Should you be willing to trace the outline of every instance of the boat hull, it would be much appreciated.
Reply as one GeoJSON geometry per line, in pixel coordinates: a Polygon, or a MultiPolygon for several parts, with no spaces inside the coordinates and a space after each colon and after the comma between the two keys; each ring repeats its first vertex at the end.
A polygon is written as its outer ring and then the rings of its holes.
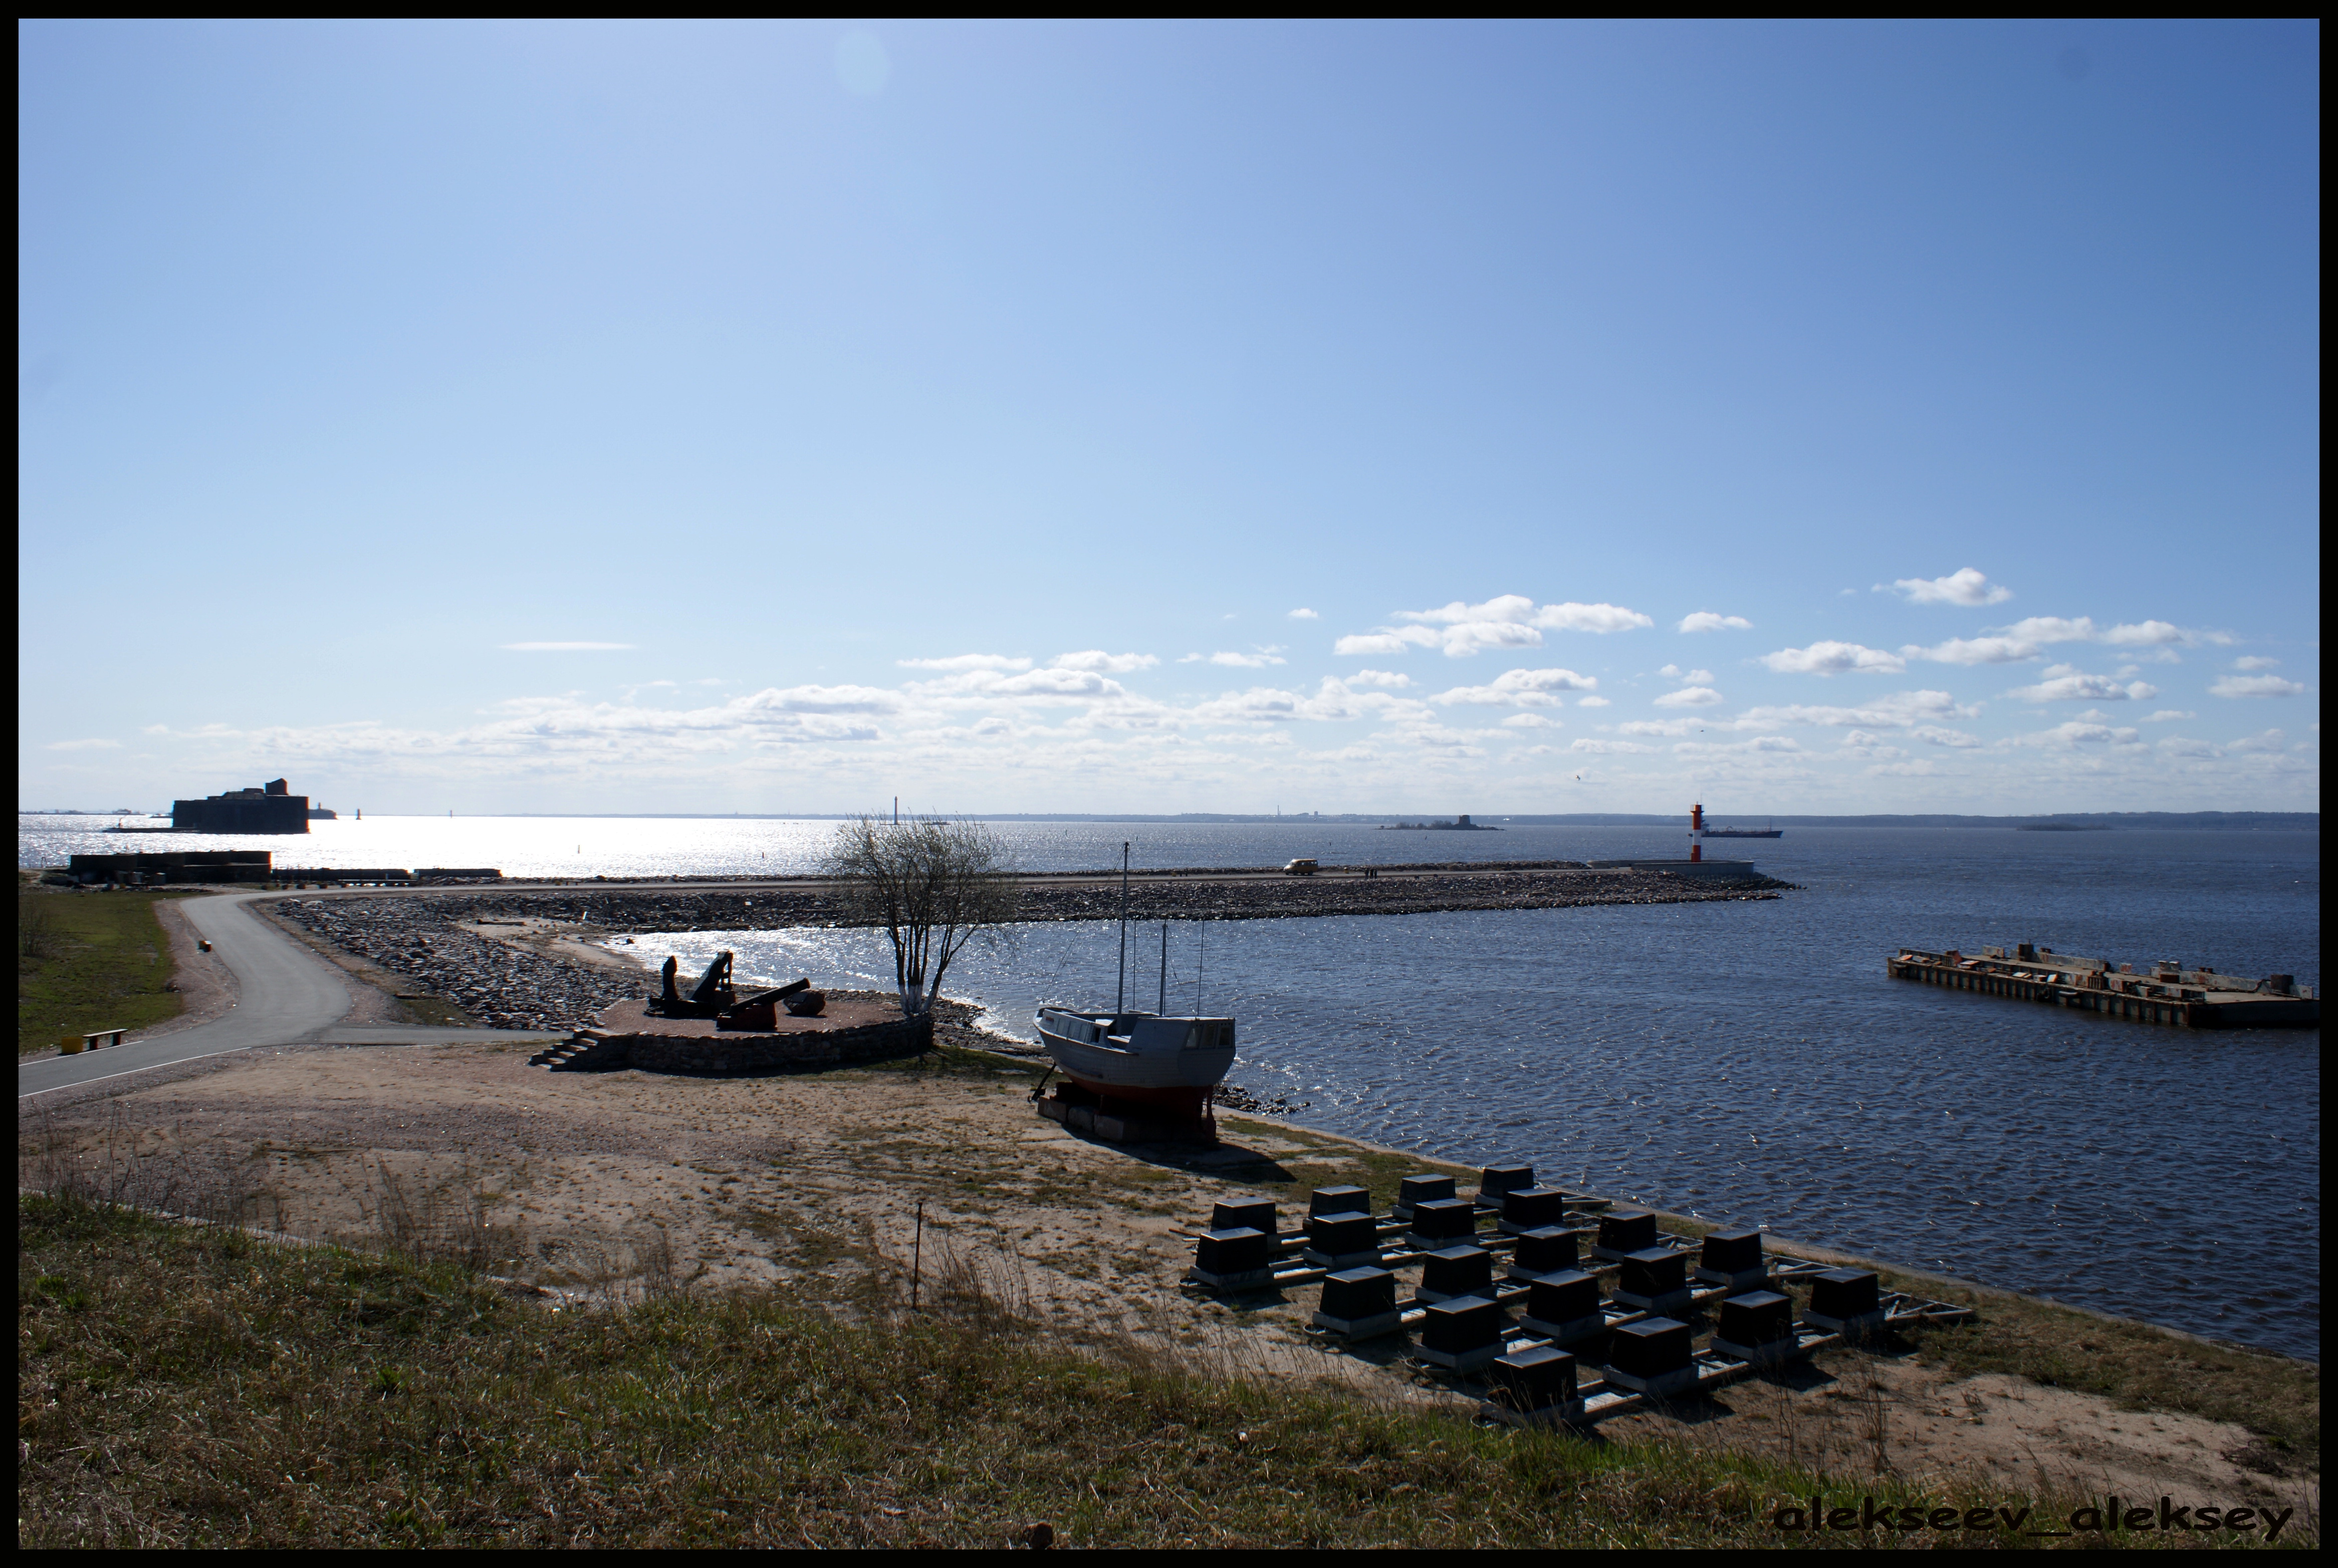
{"type": "Polygon", "coordinates": [[[1148,1014],[1078,1014],[1050,1008],[1041,1012],[1037,1029],[1043,1049],[1064,1076],[1105,1101],[1158,1109],[1198,1118],[1212,1092],[1231,1067],[1236,1051],[1233,1019],[1159,1017],[1148,1014]]]}

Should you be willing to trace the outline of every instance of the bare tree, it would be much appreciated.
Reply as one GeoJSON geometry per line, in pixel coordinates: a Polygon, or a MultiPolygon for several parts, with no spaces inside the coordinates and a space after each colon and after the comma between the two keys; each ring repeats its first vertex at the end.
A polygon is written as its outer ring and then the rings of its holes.
{"type": "Polygon", "coordinates": [[[991,829],[979,823],[915,818],[904,822],[865,817],[840,825],[823,867],[841,883],[846,903],[856,921],[886,927],[896,956],[898,987],[904,1016],[916,1017],[929,1012],[951,961],[978,933],[1014,919],[1018,891],[1004,844],[991,829]]]}

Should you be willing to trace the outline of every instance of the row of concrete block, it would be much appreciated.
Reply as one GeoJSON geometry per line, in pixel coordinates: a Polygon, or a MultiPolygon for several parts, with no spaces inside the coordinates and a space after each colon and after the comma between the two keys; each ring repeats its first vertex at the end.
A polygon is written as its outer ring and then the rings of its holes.
{"type": "Polygon", "coordinates": [[[1222,1201],[1197,1241],[1191,1282],[1226,1293],[1321,1282],[1315,1328],[1358,1341],[1419,1330],[1418,1358],[1457,1375],[1488,1374],[1490,1414],[1593,1421],[1651,1397],[1673,1396],[1806,1355],[1842,1338],[1873,1335],[1893,1321],[1941,1322],[1967,1315],[1940,1304],[1885,1298],[1875,1273],[1765,1257],[1759,1230],[1719,1230],[1696,1240],[1661,1232],[1655,1214],[1534,1183],[1530,1166],[1488,1167],[1474,1197],[1461,1198],[1449,1175],[1406,1177],[1390,1219],[1376,1218],[1362,1187],[1317,1189],[1302,1231],[1281,1233],[1272,1199],[1222,1201]],[[1719,1305],[1711,1348],[1698,1353],[1687,1318],[1719,1305]],[[1807,1280],[1812,1297],[1799,1324],[1783,1285],[1807,1280]],[[1400,1300],[1395,1269],[1420,1267],[1420,1283],[1409,1300],[1400,1300]],[[1578,1354],[1603,1370],[1596,1387],[1577,1387],[1578,1354]],[[1600,1276],[1613,1275],[1613,1298],[1603,1298],[1600,1276]]]}

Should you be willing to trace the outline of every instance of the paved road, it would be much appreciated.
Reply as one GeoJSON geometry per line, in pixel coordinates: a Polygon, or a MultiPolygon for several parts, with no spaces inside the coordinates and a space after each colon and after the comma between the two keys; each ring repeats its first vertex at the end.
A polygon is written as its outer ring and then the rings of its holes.
{"type": "Polygon", "coordinates": [[[265,1046],[314,1041],[357,1045],[495,1039],[564,1039],[565,1034],[388,1025],[335,1026],[352,1006],[348,980],[328,963],[250,912],[247,906],[263,894],[243,893],[191,899],[178,906],[240,982],[240,1000],[224,1016],[204,1024],[102,1050],[43,1059],[19,1065],[19,1098],[216,1054],[265,1046]]]}

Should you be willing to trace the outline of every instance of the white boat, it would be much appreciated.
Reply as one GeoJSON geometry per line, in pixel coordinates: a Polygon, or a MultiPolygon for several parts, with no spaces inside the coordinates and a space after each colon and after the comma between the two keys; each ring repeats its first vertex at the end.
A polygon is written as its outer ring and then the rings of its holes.
{"type": "Polygon", "coordinates": [[[1047,1006],[1036,1014],[1042,1046],[1061,1073],[1104,1099],[1159,1107],[1198,1117],[1210,1092],[1222,1081],[1234,1060],[1237,1040],[1236,1021],[1231,1017],[1167,1016],[1144,1012],[1086,1013],[1047,1006]]]}

